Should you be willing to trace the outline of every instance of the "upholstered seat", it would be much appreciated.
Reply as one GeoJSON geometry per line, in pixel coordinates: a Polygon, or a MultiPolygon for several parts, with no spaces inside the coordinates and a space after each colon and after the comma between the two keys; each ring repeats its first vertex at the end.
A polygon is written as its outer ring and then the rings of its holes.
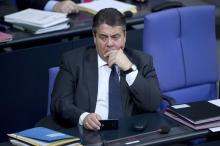
{"type": "Polygon", "coordinates": [[[161,90],[163,94],[174,98],[177,103],[184,103],[201,100],[208,100],[217,98],[218,88],[216,84],[218,81],[218,76],[217,53],[215,31],[215,7],[210,5],[204,5],[202,6],[195,6],[176,8],[162,11],[150,14],[145,17],[144,24],[143,51],[152,55],[154,59],[154,66],[155,66],[159,81],[161,90]]]}

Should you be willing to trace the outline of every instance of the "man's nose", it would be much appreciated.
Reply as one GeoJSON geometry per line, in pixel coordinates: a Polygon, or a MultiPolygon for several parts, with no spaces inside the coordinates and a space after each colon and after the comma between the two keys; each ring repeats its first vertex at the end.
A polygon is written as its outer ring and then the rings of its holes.
{"type": "Polygon", "coordinates": [[[107,42],[107,46],[110,47],[114,45],[114,43],[112,39],[110,38],[108,38],[107,42]]]}

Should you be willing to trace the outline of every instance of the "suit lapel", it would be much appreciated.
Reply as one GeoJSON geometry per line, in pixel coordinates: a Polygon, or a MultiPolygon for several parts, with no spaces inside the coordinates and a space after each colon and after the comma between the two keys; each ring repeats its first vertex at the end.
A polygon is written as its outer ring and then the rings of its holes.
{"type": "Polygon", "coordinates": [[[85,75],[87,83],[89,95],[90,97],[90,112],[94,112],[95,110],[96,103],[97,99],[98,85],[98,67],[97,58],[97,54],[95,49],[88,49],[88,51],[86,53],[84,67],[86,75],[85,73],[85,75]]]}

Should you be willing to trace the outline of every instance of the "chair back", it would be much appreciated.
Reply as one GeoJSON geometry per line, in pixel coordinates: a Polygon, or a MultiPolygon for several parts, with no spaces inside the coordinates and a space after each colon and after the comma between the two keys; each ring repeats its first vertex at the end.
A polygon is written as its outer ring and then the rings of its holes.
{"type": "Polygon", "coordinates": [[[53,67],[48,69],[49,76],[49,80],[48,95],[48,102],[47,111],[47,115],[50,115],[51,111],[50,113],[51,97],[51,96],[55,80],[57,75],[59,71],[59,67],[53,67]]]}
{"type": "Polygon", "coordinates": [[[173,97],[177,103],[184,103],[202,100],[208,100],[217,98],[217,90],[216,83],[218,79],[217,51],[216,47],[215,24],[215,7],[210,5],[205,5],[201,6],[195,6],[175,8],[154,13],[147,15],[144,20],[143,51],[152,55],[154,59],[154,64],[158,77],[162,94],[173,97]]]}

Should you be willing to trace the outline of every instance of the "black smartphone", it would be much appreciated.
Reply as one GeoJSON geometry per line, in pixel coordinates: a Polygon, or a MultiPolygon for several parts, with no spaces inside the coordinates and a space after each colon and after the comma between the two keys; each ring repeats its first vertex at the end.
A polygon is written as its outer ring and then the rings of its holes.
{"type": "Polygon", "coordinates": [[[110,119],[108,120],[100,120],[101,125],[100,130],[107,130],[114,129],[118,129],[118,120],[116,119],[110,119]]]}

